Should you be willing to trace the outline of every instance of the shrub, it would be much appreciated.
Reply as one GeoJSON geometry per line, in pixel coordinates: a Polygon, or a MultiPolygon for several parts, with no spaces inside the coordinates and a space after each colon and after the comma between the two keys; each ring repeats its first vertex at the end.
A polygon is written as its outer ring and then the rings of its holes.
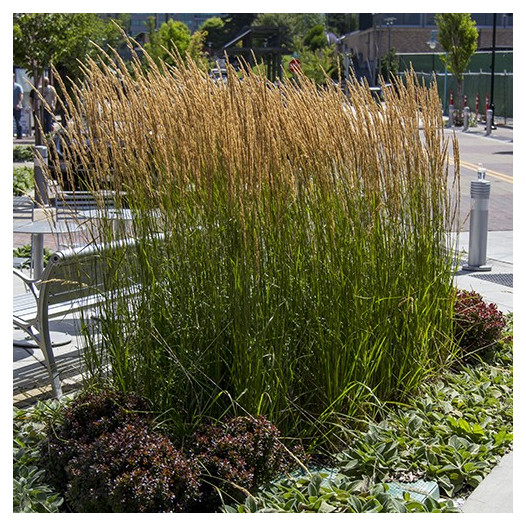
{"type": "Polygon", "coordinates": [[[13,162],[22,162],[33,161],[34,157],[33,148],[29,146],[20,146],[18,145],[13,147],[13,162]]]}
{"type": "Polygon", "coordinates": [[[454,324],[455,337],[463,352],[463,356],[476,354],[477,355],[486,350],[490,350],[499,339],[506,324],[505,315],[498,309],[494,303],[486,303],[480,294],[472,291],[459,290],[456,295],[456,299],[454,309],[454,324]]]}
{"type": "Polygon", "coordinates": [[[46,470],[50,481],[58,490],[65,491],[67,487],[68,477],[66,469],[69,462],[81,452],[83,447],[89,445],[105,433],[109,433],[126,424],[147,424],[150,418],[145,401],[135,395],[125,394],[110,390],[106,390],[95,394],[90,393],[82,395],[65,410],[63,423],[56,427],[51,427],[41,449],[43,466],[46,470]]]}
{"type": "Polygon", "coordinates": [[[13,168],[13,195],[23,195],[30,191],[34,186],[33,169],[29,167],[25,166],[18,166],[13,168]]]}
{"type": "Polygon", "coordinates": [[[224,501],[242,501],[249,492],[296,466],[298,456],[305,461],[305,455],[296,451],[296,455],[291,455],[280,440],[278,429],[264,417],[237,417],[223,424],[215,424],[200,428],[191,438],[189,456],[176,449],[168,437],[151,430],[152,416],[145,401],[139,397],[110,390],[106,390],[96,394],[84,394],[72,403],[64,412],[62,424],[48,430],[47,438],[41,448],[42,463],[47,472],[49,482],[62,491],[71,507],[75,512],[156,512],[217,511],[224,501]]]}
{"type": "Polygon", "coordinates": [[[50,482],[63,492],[72,509],[78,512],[137,512],[184,511],[188,503],[197,500],[198,484],[194,464],[177,451],[169,439],[149,429],[152,419],[148,404],[141,397],[112,390],[105,390],[98,393],[83,394],[64,411],[63,423],[48,430],[48,435],[41,448],[42,462],[50,482]]]}
{"type": "Polygon", "coordinates": [[[202,428],[195,433],[192,440],[192,453],[203,469],[202,497],[200,511],[209,511],[217,509],[222,500],[244,500],[243,490],[251,492],[278,475],[289,471],[297,466],[296,462],[280,441],[278,429],[262,415],[258,417],[237,417],[224,424],[210,425],[202,428]]]}
{"type": "Polygon", "coordinates": [[[127,424],[111,432],[105,433],[91,443],[81,447],[78,455],[69,462],[67,469],[70,481],[66,496],[75,512],[181,512],[186,511],[188,503],[197,500],[199,487],[196,466],[174,447],[169,439],[140,425],[127,424]]]}

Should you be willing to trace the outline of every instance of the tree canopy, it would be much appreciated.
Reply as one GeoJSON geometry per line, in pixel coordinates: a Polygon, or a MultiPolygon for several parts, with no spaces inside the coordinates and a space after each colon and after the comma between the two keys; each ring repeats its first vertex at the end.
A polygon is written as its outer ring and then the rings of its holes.
{"type": "Polygon", "coordinates": [[[158,62],[163,62],[169,64],[173,63],[173,55],[179,55],[184,61],[187,55],[191,56],[197,63],[206,69],[207,63],[203,62],[203,50],[207,34],[206,31],[198,30],[192,34],[188,27],[182,22],[171,19],[161,25],[159,29],[155,31],[155,23],[153,17],[149,18],[149,42],[145,44],[145,49],[151,58],[158,62]]]}
{"type": "Polygon", "coordinates": [[[303,40],[307,34],[313,27],[318,26],[324,27],[324,15],[320,13],[263,13],[258,15],[253,23],[254,26],[280,26],[285,28],[285,33],[286,45],[292,45],[295,50],[299,52],[299,47],[303,44],[303,40]]]}
{"type": "Polygon", "coordinates": [[[323,25],[319,24],[314,26],[307,31],[303,40],[304,45],[311,51],[315,51],[328,46],[328,42],[324,27],[323,25]]]}
{"type": "Polygon", "coordinates": [[[304,74],[309,78],[313,80],[318,84],[324,84],[329,78],[337,81],[339,72],[338,65],[338,57],[333,46],[326,46],[315,51],[304,48],[301,53],[301,67],[304,74]]]}
{"type": "Polygon", "coordinates": [[[118,45],[122,38],[122,33],[118,26],[124,23],[119,20],[106,20],[93,13],[14,13],[13,18],[13,63],[38,75],[46,68],[52,65],[60,69],[66,70],[68,74],[74,77],[80,74],[79,60],[97,56],[97,45],[103,48],[114,47],[118,45]]]}
{"type": "Polygon", "coordinates": [[[443,59],[447,67],[455,76],[457,80],[457,92],[458,90],[457,104],[460,104],[463,78],[466,69],[470,59],[477,49],[478,37],[478,31],[476,27],[476,23],[471,19],[471,15],[467,13],[444,13],[435,15],[435,20],[438,30],[438,39],[446,54],[443,59]]]}
{"type": "MultiPolygon", "coordinates": [[[[123,38],[121,28],[124,24],[124,17],[116,20],[104,19],[95,13],[13,13],[13,61],[15,65],[27,70],[32,74],[34,84],[38,86],[46,69],[53,66],[60,72],[66,91],[70,89],[70,84],[83,76],[81,65],[89,57],[95,60],[102,59],[98,46],[103,49],[117,48],[123,38]]],[[[40,132],[37,128],[37,145],[41,140],[40,132]]],[[[57,109],[58,113],[63,109],[60,105],[57,109]]]]}
{"type": "Polygon", "coordinates": [[[223,19],[219,17],[211,17],[204,21],[201,25],[199,29],[201,31],[206,32],[206,45],[217,49],[226,43],[228,39],[225,28],[225,23],[223,19]]]}
{"type": "Polygon", "coordinates": [[[152,58],[161,60],[165,62],[171,62],[170,54],[179,53],[182,57],[186,53],[191,39],[191,33],[188,27],[182,22],[171,19],[161,25],[157,32],[152,25],[149,31],[149,42],[145,44],[145,49],[152,58]]]}

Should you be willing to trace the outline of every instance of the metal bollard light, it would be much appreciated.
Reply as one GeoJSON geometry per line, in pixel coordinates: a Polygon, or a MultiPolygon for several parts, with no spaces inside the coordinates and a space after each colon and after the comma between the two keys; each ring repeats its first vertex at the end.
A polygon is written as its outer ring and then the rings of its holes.
{"type": "Polygon", "coordinates": [[[35,146],[34,167],[35,193],[35,201],[41,205],[49,205],[49,200],[47,184],[44,175],[44,166],[47,166],[48,162],[48,150],[46,146],[35,146]]]}
{"type": "Polygon", "coordinates": [[[470,109],[467,105],[465,108],[464,106],[464,115],[463,130],[464,132],[468,131],[469,127],[470,113],[470,109]]]}
{"type": "Polygon", "coordinates": [[[448,127],[453,127],[454,125],[454,109],[455,111],[454,105],[451,105],[450,103],[449,109],[449,113],[448,118],[449,116],[448,123],[448,127]]]}
{"type": "Polygon", "coordinates": [[[477,174],[479,179],[471,182],[471,192],[472,206],[470,216],[469,247],[468,264],[463,266],[463,270],[474,271],[491,271],[491,266],[486,265],[488,223],[488,219],[490,188],[490,182],[485,179],[486,173],[486,169],[479,165],[477,174]]]}
{"type": "Polygon", "coordinates": [[[490,109],[488,109],[487,112],[486,132],[485,134],[486,136],[491,134],[493,123],[493,111],[490,109]]]}

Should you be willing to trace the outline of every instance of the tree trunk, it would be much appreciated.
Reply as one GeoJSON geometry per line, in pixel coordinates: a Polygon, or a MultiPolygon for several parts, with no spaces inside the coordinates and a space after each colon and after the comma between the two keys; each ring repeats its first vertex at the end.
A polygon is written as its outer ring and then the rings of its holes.
{"type": "Polygon", "coordinates": [[[456,106],[457,108],[456,115],[454,120],[456,125],[458,126],[462,125],[463,121],[463,110],[464,106],[463,101],[463,80],[457,77],[457,102],[456,106]]]}
{"type": "Polygon", "coordinates": [[[459,112],[462,113],[463,109],[463,80],[461,79],[457,79],[457,88],[458,106],[459,112]]]}
{"type": "MultiPolygon", "coordinates": [[[[36,118],[35,121],[35,146],[43,145],[43,141],[41,127],[43,123],[43,104],[37,96],[37,107],[35,113],[36,118]]],[[[40,93],[43,96],[43,70],[40,75],[36,67],[33,67],[33,81],[36,88],[40,93]]]]}

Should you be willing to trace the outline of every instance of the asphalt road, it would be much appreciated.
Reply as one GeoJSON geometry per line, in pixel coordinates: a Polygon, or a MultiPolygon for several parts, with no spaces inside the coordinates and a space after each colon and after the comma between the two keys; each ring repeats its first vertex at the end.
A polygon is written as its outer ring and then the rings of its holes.
{"type": "Polygon", "coordinates": [[[487,171],[486,179],[491,182],[488,219],[488,231],[513,231],[513,129],[507,128],[498,128],[489,136],[485,136],[483,126],[479,125],[478,129],[472,129],[465,133],[457,128],[454,133],[452,129],[446,129],[445,133],[447,137],[455,133],[458,139],[460,155],[461,173],[460,179],[461,185],[460,217],[463,224],[460,230],[469,231],[469,221],[468,216],[471,204],[470,189],[470,182],[477,179],[477,170],[479,162],[487,171]]]}

